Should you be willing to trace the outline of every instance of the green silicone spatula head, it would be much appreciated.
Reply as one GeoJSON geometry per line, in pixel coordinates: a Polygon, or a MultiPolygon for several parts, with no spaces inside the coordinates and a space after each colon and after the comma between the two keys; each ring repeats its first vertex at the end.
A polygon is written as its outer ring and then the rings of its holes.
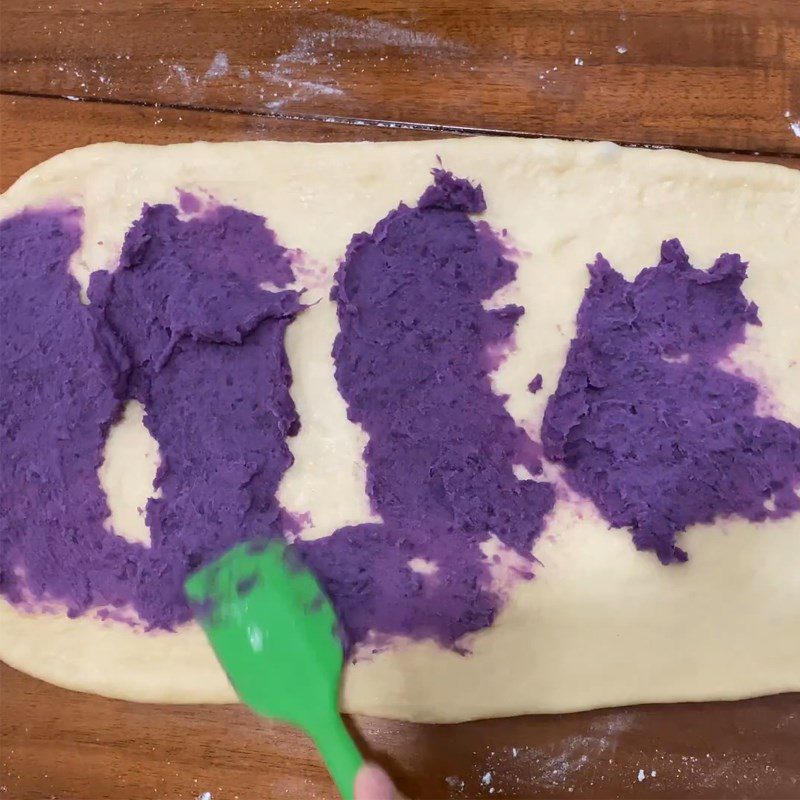
{"type": "Polygon", "coordinates": [[[285,543],[275,541],[266,545],[239,544],[214,562],[189,577],[185,584],[186,592],[219,660],[241,700],[259,714],[291,723],[303,728],[315,741],[343,797],[352,798],[355,775],[363,760],[341,721],[338,710],[338,693],[343,660],[342,646],[335,632],[337,621],[332,607],[313,574],[287,558],[285,543]]]}

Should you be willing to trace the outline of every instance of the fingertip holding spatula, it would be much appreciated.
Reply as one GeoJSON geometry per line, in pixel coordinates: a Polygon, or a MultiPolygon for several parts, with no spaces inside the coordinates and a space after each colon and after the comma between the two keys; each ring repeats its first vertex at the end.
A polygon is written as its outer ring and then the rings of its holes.
{"type": "Polygon", "coordinates": [[[336,632],[337,616],[313,573],[288,556],[284,541],[271,541],[267,545],[248,543],[238,545],[185,580],[185,592],[223,668],[242,702],[262,716],[291,723],[305,730],[316,744],[343,798],[353,800],[357,772],[365,762],[343,723],[337,706],[344,650],[336,632]]]}

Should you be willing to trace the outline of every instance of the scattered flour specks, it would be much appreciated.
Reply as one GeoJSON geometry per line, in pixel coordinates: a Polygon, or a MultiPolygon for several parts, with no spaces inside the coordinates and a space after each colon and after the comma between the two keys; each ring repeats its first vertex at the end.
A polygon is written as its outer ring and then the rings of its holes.
{"type": "MultiPolygon", "coordinates": [[[[645,721],[643,712],[637,709],[618,709],[594,717],[580,734],[556,737],[529,747],[523,744],[487,746],[484,751],[476,751],[474,765],[468,774],[447,776],[446,784],[449,797],[562,796],[577,794],[605,797],[617,786],[620,775],[627,776],[633,786],[661,788],[669,784],[697,797],[727,789],[737,796],[776,796],[788,786],[800,788],[800,772],[794,764],[775,764],[775,753],[757,750],[748,732],[741,732],[739,747],[713,752],[672,752],[656,747],[641,747],[638,733],[645,721]]],[[[775,723],[782,736],[800,736],[800,715],[792,711],[775,723]]]]}
{"type": "Polygon", "coordinates": [[[583,66],[584,62],[583,58],[579,57],[576,57],[573,63],[577,66],[583,66]]]}
{"type": "Polygon", "coordinates": [[[544,90],[551,86],[555,86],[558,78],[558,66],[556,65],[544,69],[538,73],[538,77],[540,84],[540,89],[544,90]]]}
{"type": "Polygon", "coordinates": [[[599,761],[601,755],[613,748],[613,741],[605,736],[589,735],[568,737],[564,739],[553,741],[552,745],[540,749],[522,746],[499,748],[488,753],[479,766],[480,783],[485,787],[492,783],[498,794],[502,794],[504,785],[511,783],[520,786],[534,783],[545,789],[568,789],[576,775],[590,768],[599,761]]]}
{"type": "Polygon", "coordinates": [[[628,47],[626,45],[622,44],[618,44],[615,48],[617,52],[621,55],[625,55],[628,51],[628,47]]]}

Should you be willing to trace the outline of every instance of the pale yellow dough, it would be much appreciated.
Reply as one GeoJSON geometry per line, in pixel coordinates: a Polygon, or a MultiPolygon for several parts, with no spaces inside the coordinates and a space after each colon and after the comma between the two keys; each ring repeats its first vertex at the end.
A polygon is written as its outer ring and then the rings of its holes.
{"type": "MultiPolygon", "coordinates": [[[[745,293],[759,305],[764,327],[753,328],[730,362],[767,386],[759,409],[800,425],[800,172],[775,166],[727,162],[676,152],[557,141],[480,138],[393,144],[198,143],[160,147],[104,144],[64,153],[27,173],[0,199],[0,216],[53,201],[85,208],[85,240],[71,267],[84,287],[92,269],[114,266],[125,232],[145,202],[177,202],[176,186],[264,215],[284,245],[304,251],[304,283],[321,302],[290,327],[287,344],[295,381],[292,391],[304,428],[289,444],[297,460],[280,485],[279,498],[287,509],[313,517],[312,536],[328,535],[340,525],[372,519],[364,492],[363,433],[346,420],[344,403],[336,389],[330,352],[336,329],[335,310],[327,298],[332,274],[353,233],[369,229],[401,200],[413,203],[427,185],[438,155],[455,174],[482,182],[488,203],[485,219],[496,229],[507,228],[518,253],[519,279],[496,302],[518,301],[527,310],[517,327],[517,348],[493,377],[497,391],[508,394],[509,412],[536,437],[547,396],[554,388],[574,327],[574,317],[588,278],[585,266],[599,250],[628,277],[657,261],[661,239],[679,236],[695,264],[707,268],[722,251],[735,251],[751,262],[745,293]],[[537,371],[544,377],[544,391],[532,396],[525,386],[537,371]]],[[[397,642],[393,648],[347,667],[341,704],[348,711],[415,720],[445,721],[536,712],[558,712],[632,703],[737,698],[800,689],[800,515],[758,527],[735,519],[687,531],[679,543],[691,554],[688,565],[662,567],[653,555],[635,551],[628,532],[609,530],[589,504],[560,501],[534,553],[541,563],[532,582],[516,584],[496,624],[471,638],[467,657],[424,643],[397,642]]],[[[235,697],[198,628],[191,625],[174,634],[137,632],[123,624],[51,614],[28,615],[0,601],[0,655],[8,664],[62,686],[131,700],[170,702],[227,702],[235,697]]],[[[112,439],[100,477],[108,493],[114,530],[129,539],[148,539],[137,510],[147,497],[158,454],[141,425],[141,410],[132,405],[112,439]]]]}

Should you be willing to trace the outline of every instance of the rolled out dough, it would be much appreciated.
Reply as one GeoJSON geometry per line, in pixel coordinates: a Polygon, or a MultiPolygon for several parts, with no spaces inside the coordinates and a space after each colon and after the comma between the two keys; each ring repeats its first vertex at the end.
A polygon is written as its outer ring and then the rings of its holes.
{"type": "MultiPolygon", "coordinates": [[[[480,138],[389,144],[196,143],[164,147],[103,144],[65,153],[26,173],[0,200],[0,216],[48,203],[76,204],[85,208],[84,242],[71,267],[84,287],[92,270],[115,265],[125,231],[146,203],[176,202],[178,187],[266,216],[284,246],[301,249],[301,281],[321,302],[290,327],[287,345],[295,380],[292,391],[303,425],[300,435],[288,441],[297,461],[280,484],[279,499],[292,513],[309,513],[315,525],[307,534],[323,537],[342,525],[372,518],[364,492],[363,433],[346,420],[344,403],[336,389],[330,352],[336,329],[334,306],[327,299],[332,274],[352,234],[372,227],[402,200],[413,203],[428,184],[438,155],[453,173],[483,183],[489,225],[510,231],[519,277],[496,301],[521,303],[527,311],[517,326],[517,348],[493,376],[497,391],[507,394],[509,412],[536,438],[547,398],[556,386],[588,274],[585,266],[599,250],[628,278],[657,261],[661,240],[678,236],[696,266],[707,268],[722,251],[736,251],[751,263],[745,294],[759,305],[763,328],[751,328],[730,363],[763,384],[760,411],[800,424],[800,172],[757,163],[731,163],[673,151],[654,151],[597,144],[480,138]],[[533,396],[525,387],[536,372],[544,377],[544,390],[533,396]]],[[[588,502],[563,496],[536,548],[536,578],[515,584],[495,626],[472,637],[466,657],[426,642],[403,642],[347,667],[341,704],[348,711],[389,717],[442,722],[534,712],[558,712],[637,703],[739,698],[800,688],[800,516],[755,526],[734,518],[685,532],[679,542],[690,554],[689,564],[663,567],[652,553],[636,552],[627,531],[610,530],[588,502]]],[[[89,616],[72,620],[57,612],[30,614],[0,601],[0,655],[9,665],[68,688],[132,700],[181,703],[234,701],[234,695],[199,629],[192,624],[175,633],[147,633],[89,616]]],[[[116,532],[139,541],[148,536],[136,509],[144,504],[158,455],[141,424],[141,409],[132,406],[113,437],[101,472],[116,532]]]]}

